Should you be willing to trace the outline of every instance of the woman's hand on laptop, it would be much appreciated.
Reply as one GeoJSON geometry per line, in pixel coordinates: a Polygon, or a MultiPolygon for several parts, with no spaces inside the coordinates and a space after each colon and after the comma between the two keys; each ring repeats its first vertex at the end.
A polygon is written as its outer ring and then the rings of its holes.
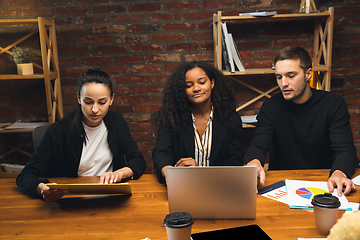
{"type": "MultiPolygon", "coordinates": [[[[179,167],[194,166],[198,166],[193,158],[189,157],[190,158],[181,158],[180,161],[179,159],[175,165],[175,167],[179,167]]],[[[169,167],[174,167],[170,165],[168,165],[164,166],[161,170],[162,175],[166,180],[166,169],[169,167]]]]}
{"type": "Polygon", "coordinates": [[[250,161],[246,166],[255,166],[257,169],[257,175],[258,175],[261,186],[263,186],[265,183],[265,173],[264,169],[261,164],[261,163],[258,159],[254,159],[250,161]]]}
{"type": "Polygon", "coordinates": [[[190,157],[186,158],[182,158],[179,160],[178,161],[175,166],[177,167],[181,167],[198,166],[198,165],[194,159],[190,157]]]}
{"type": "Polygon", "coordinates": [[[169,167],[173,167],[171,165],[168,165],[164,166],[161,170],[162,175],[165,179],[166,181],[166,169],[169,167]]]}

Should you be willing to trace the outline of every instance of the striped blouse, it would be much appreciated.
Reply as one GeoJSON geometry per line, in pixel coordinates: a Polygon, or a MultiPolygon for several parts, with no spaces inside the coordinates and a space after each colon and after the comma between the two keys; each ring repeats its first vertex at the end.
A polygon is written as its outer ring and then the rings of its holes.
{"type": "Polygon", "coordinates": [[[201,137],[195,125],[196,119],[192,113],[192,116],[193,124],[195,135],[195,160],[198,165],[202,167],[206,167],[209,166],[210,157],[212,142],[212,127],[213,115],[213,111],[212,109],[210,114],[208,122],[204,132],[202,136],[201,137]]]}

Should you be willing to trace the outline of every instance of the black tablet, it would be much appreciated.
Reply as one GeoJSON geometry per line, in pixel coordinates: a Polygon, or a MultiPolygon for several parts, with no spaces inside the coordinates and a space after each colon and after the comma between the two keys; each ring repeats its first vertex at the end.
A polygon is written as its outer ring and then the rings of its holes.
{"type": "Polygon", "coordinates": [[[197,240],[220,239],[237,239],[236,235],[237,236],[241,236],[243,237],[247,236],[251,236],[251,239],[262,240],[271,240],[271,238],[257,225],[250,225],[246,226],[243,226],[239,227],[222,229],[218,230],[205,232],[197,233],[192,234],[191,236],[193,240],[197,240]]]}

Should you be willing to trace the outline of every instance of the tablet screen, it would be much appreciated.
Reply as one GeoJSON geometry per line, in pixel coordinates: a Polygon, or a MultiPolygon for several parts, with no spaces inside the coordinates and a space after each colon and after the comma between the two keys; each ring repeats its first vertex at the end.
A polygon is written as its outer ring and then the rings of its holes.
{"type": "Polygon", "coordinates": [[[218,239],[233,239],[235,235],[236,236],[251,236],[251,239],[262,240],[271,240],[271,238],[257,225],[247,225],[249,226],[244,226],[232,228],[223,229],[212,231],[197,233],[191,235],[192,239],[195,240],[199,240],[218,239]]]}

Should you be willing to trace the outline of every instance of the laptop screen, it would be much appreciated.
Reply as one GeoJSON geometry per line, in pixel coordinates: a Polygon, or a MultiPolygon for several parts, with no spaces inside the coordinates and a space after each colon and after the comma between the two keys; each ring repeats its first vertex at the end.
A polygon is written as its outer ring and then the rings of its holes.
{"type": "Polygon", "coordinates": [[[187,212],[191,214],[193,218],[198,219],[254,219],[256,215],[257,174],[256,168],[248,166],[221,166],[217,167],[171,167],[167,168],[167,180],[166,178],[169,207],[169,212],[187,212]]]}

